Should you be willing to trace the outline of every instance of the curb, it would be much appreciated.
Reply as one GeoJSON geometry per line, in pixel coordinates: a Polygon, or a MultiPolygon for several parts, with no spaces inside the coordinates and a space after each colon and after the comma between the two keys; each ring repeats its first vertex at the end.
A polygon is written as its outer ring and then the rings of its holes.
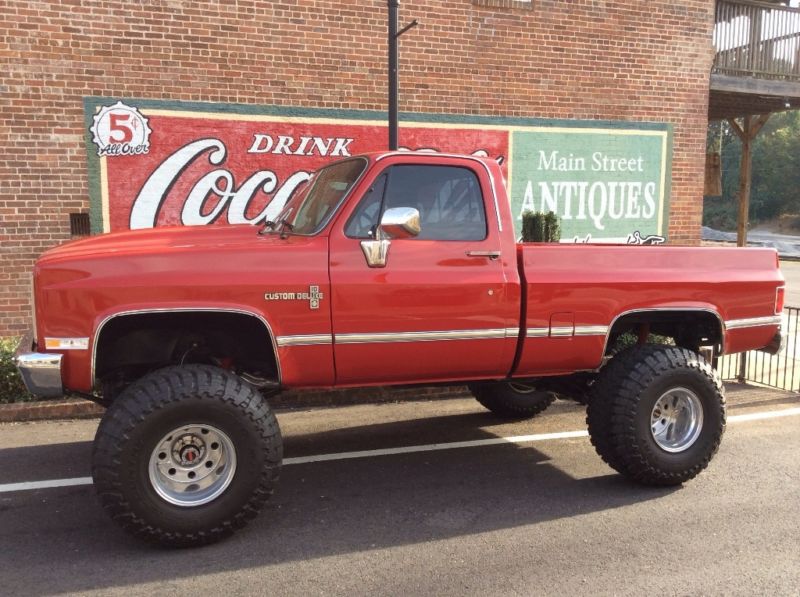
{"type": "Polygon", "coordinates": [[[90,418],[100,417],[106,409],[90,401],[82,399],[66,398],[64,399],[52,400],[37,402],[29,402],[6,404],[0,405],[0,423],[52,420],[63,419],[90,418]]]}

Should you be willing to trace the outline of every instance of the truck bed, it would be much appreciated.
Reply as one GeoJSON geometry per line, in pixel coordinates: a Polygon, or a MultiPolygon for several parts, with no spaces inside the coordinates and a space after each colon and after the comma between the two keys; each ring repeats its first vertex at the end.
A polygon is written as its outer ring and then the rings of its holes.
{"type": "Polygon", "coordinates": [[[614,245],[548,244],[524,243],[518,245],[518,257],[523,288],[523,316],[525,337],[515,374],[519,376],[596,368],[601,362],[608,336],[615,321],[626,314],[639,311],[668,310],[702,310],[712,314],[722,322],[724,333],[723,352],[736,352],[766,346],[775,332],[776,288],[784,284],[774,249],[762,249],[614,245]]]}

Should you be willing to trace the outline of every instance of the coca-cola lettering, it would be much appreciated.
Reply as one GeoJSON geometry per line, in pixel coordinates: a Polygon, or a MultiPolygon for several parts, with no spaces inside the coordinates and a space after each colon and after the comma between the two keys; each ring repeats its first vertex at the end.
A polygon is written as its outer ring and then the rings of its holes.
{"type": "Polygon", "coordinates": [[[215,165],[220,164],[226,155],[226,149],[223,143],[216,139],[204,139],[187,144],[174,153],[161,163],[145,182],[133,203],[130,219],[130,229],[138,229],[154,227],[160,209],[169,191],[182,171],[186,168],[188,164],[204,151],[215,148],[209,157],[210,162],[215,165]]]}
{"type": "Polygon", "coordinates": [[[316,155],[326,157],[351,157],[347,147],[353,142],[354,138],[327,138],[302,136],[297,140],[291,136],[279,135],[275,138],[271,135],[257,133],[253,135],[253,141],[247,153],[270,153],[280,155],[312,156],[316,155]]]}
{"type": "MultiPolygon", "coordinates": [[[[216,169],[204,175],[194,183],[183,205],[181,212],[181,222],[185,225],[203,225],[215,222],[227,207],[227,221],[232,224],[257,224],[276,217],[294,191],[311,177],[307,171],[294,172],[280,188],[277,174],[270,170],[261,170],[253,173],[237,190],[233,173],[224,169],[216,169]],[[260,207],[257,215],[249,217],[254,203],[260,207]],[[263,205],[255,201],[260,192],[263,196],[263,205]],[[216,197],[216,201],[210,201],[211,197],[216,197]]],[[[135,199],[131,212],[130,229],[152,228],[157,224],[159,212],[170,191],[189,166],[205,152],[211,150],[208,156],[209,163],[216,166],[221,164],[227,156],[227,148],[221,140],[212,138],[198,140],[183,147],[164,160],[148,178],[135,199]]]]}

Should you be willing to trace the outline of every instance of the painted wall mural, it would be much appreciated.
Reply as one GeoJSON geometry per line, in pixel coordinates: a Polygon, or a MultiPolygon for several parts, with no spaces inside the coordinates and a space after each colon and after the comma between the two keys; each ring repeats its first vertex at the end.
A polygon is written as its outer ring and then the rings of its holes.
{"type": "MultiPolygon", "coordinates": [[[[306,182],[311,172],[333,160],[385,148],[388,134],[384,114],[376,112],[319,110],[90,97],[84,100],[93,233],[169,225],[258,224],[275,217],[293,192],[306,182]]],[[[667,124],[469,117],[406,113],[401,120],[400,142],[404,149],[462,153],[491,157],[500,163],[507,181],[518,233],[523,210],[555,211],[562,220],[562,242],[620,242],[654,244],[665,242],[668,216],[671,154],[671,128],[667,124]]]]}

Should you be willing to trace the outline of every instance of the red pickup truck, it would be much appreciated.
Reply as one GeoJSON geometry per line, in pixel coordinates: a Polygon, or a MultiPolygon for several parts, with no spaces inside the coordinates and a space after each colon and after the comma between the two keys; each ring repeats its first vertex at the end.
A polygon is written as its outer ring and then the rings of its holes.
{"type": "Polygon", "coordinates": [[[525,418],[544,410],[557,393],[589,402],[587,419],[592,443],[604,461],[621,473],[644,484],[676,485],[698,475],[717,451],[725,425],[725,402],[719,377],[700,353],[717,355],[755,349],[780,350],[784,285],[775,250],[517,243],[501,170],[492,159],[393,151],[350,158],[325,167],[261,230],[251,226],[165,228],[109,234],[67,244],[45,253],[36,263],[33,282],[34,329],[21,343],[16,362],[33,394],[81,393],[109,407],[96,432],[92,473],[104,509],[126,529],[148,540],[174,546],[213,542],[241,527],[257,514],[275,486],[282,458],[282,440],[267,398],[282,389],[450,383],[467,385],[481,404],[499,416],[525,418]],[[647,343],[651,333],[671,339],[667,345],[647,343]],[[637,341],[621,351],[618,340],[623,334],[637,341]]]}

